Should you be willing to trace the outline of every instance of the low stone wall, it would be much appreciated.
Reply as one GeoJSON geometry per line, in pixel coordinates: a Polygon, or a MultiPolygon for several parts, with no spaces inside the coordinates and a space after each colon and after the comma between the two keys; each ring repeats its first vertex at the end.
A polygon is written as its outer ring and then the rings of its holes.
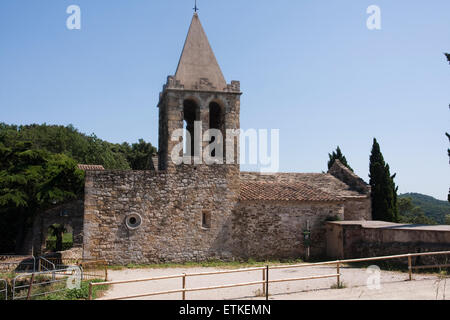
{"type": "MultiPolygon", "coordinates": [[[[327,257],[334,259],[345,259],[371,257],[421,252],[442,251],[450,251],[450,226],[427,226],[409,225],[390,223],[378,221],[343,221],[339,222],[327,222],[326,229],[327,257]]],[[[422,262],[427,258],[421,258],[422,262]]]]}
{"type": "Polygon", "coordinates": [[[234,213],[232,222],[233,230],[232,234],[234,243],[233,254],[238,257],[260,259],[292,259],[305,257],[305,249],[303,237],[303,232],[309,224],[311,232],[311,256],[325,256],[326,248],[325,223],[327,219],[338,217],[343,220],[344,210],[344,204],[336,202],[309,202],[279,201],[243,201],[238,204],[234,213]]]}

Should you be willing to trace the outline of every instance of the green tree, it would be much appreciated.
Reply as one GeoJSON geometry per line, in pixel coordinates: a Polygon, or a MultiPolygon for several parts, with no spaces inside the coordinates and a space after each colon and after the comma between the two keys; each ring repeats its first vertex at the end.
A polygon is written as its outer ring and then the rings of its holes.
{"type": "MultiPolygon", "coordinates": [[[[450,55],[449,53],[445,53],[446,58],[450,65],[450,55]]],[[[450,147],[447,151],[449,158],[450,158],[450,147]]],[[[450,188],[449,191],[448,196],[448,200],[450,203],[450,188]]],[[[449,140],[450,143],[450,136],[447,132],[446,135],[449,140]]],[[[449,161],[450,164],[450,159],[449,161]]],[[[450,108],[450,105],[449,106],[450,108]]]]}
{"type": "Polygon", "coordinates": [[[43,150],[33,150],[30,143],[19,142],[9,147],[0,142],[0,252],[19,252],[22,246],[26,232],[30,228],[37,213],[54,205],[79,197],[83,193],[84,177],[84,172],[77,169],[77,162],[65,155],[59,154],[51,154],[43,150]]]}
{"type": "Polygon", "coordinates": [[[126,156],[127,160],[132,170],[155,170],[152,158],[154,156],[157,154],[156,148],[150,143],[145,142],[143,139],[139,139],[138,143],[135,143],[130,146],[128,143],[124,143],[120,146],[122,151],[126,156]]]}
{"type": "Polygon", "coordinates": [[[137,143],[130,146],[128,143],[116,144],[105,141],[99,138],[94,134],[88,135],[81,133],[71,125],[66,126],[62,126],[42,124],[42,125],[35,124],[23,126],[9,125],[0,122],[0,141],[7,147],[12,146],[20,142],[31,142],[30,148],[34,150],[44,150],[56,154],[63,154],[77,161],[78,163],[102,165],[105,169],[116,170],[153,170],[153,164],[150,159],[152,155],[156,153],[156,148],[142,139],[137,143]]]}
{"type": "Polygon", "coordinates": [[[385,163],[380,147],[376,139],[374,137],[370,161],[370,178],[372,207],[372,214],[373,220],[379,220],[393,222],[398,222],[397,189],[394,182],[395,174],[391,176],[389,165],[385,163]]]}
{"type": "Polygon", "coordinates": [[[342,164],[352,171],[354,170],[349,166],[349,165],[339,146],[337,146],[337,149],[330,154],[329,153],[328,169],[332,169],[331,168],[336,160],[339,160],[342,164]]]}
{"type": "Polygon", "coordinates": [[[450,214],[449,214],[445,216],[445,223],[446,225],[450,225],[450,214]]]}

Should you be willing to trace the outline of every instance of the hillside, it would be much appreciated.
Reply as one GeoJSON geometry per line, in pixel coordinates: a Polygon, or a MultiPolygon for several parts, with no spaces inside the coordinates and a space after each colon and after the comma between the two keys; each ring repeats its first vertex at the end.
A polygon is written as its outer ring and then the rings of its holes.
{"type": "Polygon", "coordinates": [[[408,193],[400,195],[399,194],[399,198],[411,198],[413,205],[421,208],[425,214],[427,216],[434,219],[438,224],[444,224],[446,215],[450,214],[450,203],[446,201],[439,200],[429,196],[417,193],[408,193]]]}

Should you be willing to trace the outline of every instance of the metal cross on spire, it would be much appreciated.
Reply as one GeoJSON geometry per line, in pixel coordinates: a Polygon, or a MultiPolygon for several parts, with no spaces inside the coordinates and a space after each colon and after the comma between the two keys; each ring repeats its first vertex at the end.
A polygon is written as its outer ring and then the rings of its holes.
{"type": "Polygon", "coordinates": [[[195,0],[195,4],[194,8],[193,8],[195,13],[197,13],[198,9],[199,10],[197,6],[197,0],[195,0]]]}

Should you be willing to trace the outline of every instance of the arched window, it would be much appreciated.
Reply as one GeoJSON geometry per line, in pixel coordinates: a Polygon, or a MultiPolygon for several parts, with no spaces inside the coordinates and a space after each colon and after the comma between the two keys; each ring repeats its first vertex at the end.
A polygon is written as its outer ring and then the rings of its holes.
{"type": "MultiPolygon", "coordinates": [[[[223,137],[222,141],[218,142],[217,148],[222,148],[223,152],[223,154],[225,154],[224,145],[223,139],[225,138],[224,131],[225,131],[224,118],[224,113],[221,106],[217,103],[215,102],[211,102],[209,106],[209,128],[212,129],[217,129],[221,131],[223,137]]],[[[211,154],[212,158],[216,156],[216,151],[212,150],[211,154]]],[[[215,141],[215,137],[211,137],[210,143],[213,143],[215,141]]]]}
{"type": "Polygon", "coordinates": [[[195,143],[194,130],[194,125],[195,121],[199,121],[200,117],[200,112],[198,104],[192,100],[185,100],[183,104],[183,128],[185,131],[184,140],[183,138],[184,143],[184,147],[183,152],[185,156],[194,156],[195,154],[194,141],[195,143]],[[187,140],[186,139],[186,133],[189,132],[191,138],[190,145],[186,145],[187,140]]]}

